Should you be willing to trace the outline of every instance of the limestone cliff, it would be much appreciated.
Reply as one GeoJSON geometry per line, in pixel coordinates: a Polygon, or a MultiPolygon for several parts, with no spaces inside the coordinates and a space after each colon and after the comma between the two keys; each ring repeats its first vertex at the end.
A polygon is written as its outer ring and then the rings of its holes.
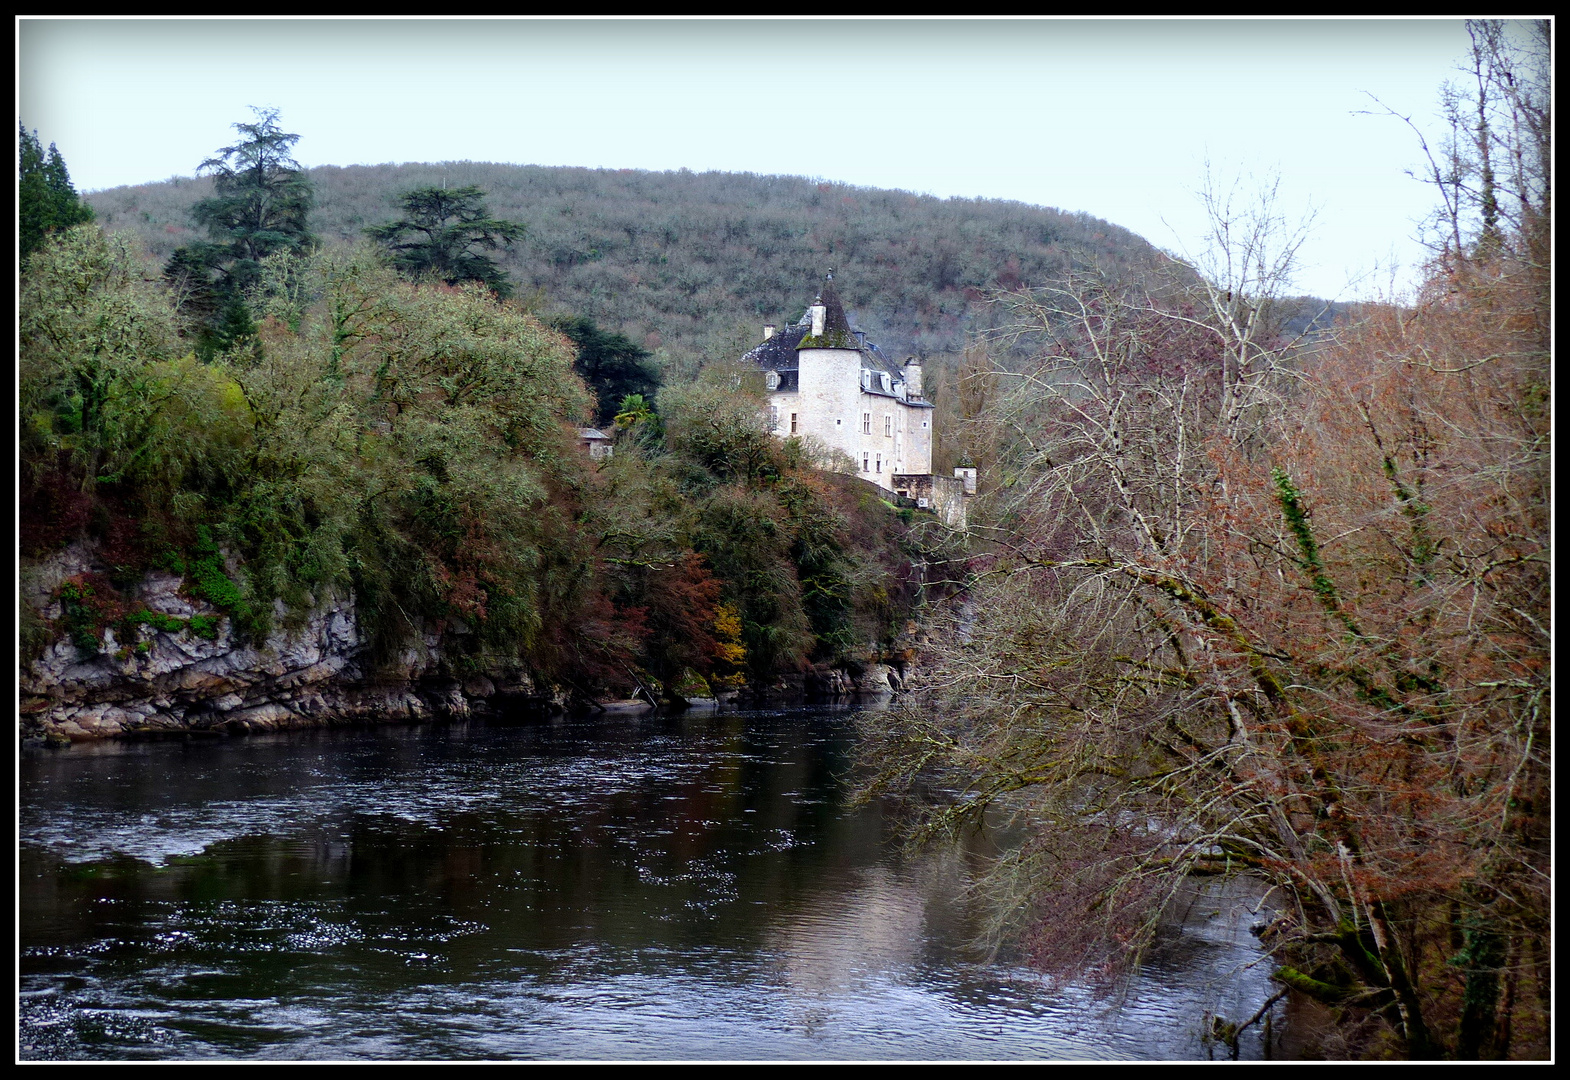
{"type": "MultiPolygon", "coordinates": [[[[154,573],[141,580],[132,597],[170,626],[185,622],[180,630],[136,625],[133,640],[118,640],[115,627],[103,630],[97,650],[85,650],[68,636],[56,640],[19,673],[22,736],[83,739],[141,732],[206,730],[251,731],[347,722],[468,716],[475,707],[485,708],[499,696],[524,703],[539,697],[525,678],[499,688],[493,680],[477,675],[461,681],[443,672],[440,637],[431,635],[373,678],[362,668],[363,645],[352,598],[328,599],[297,618],[278,606],[274,630],[260,643],[237,642],[230,621],[206,603],[182,591],[181,577],[154,573]],[[204,616],[218,624],[210,640],[193,631],[187,621],[204,616]]],[[[51,623],[61,619],[60,585],[95,571],[90,549],[75,545],[26,570],[22,598],[51,623]]]]}
{"type": "MultiPolygon", "coordinates": [[[[233,733],[364,722],[408,721],[558,710],[567,703],[564,694],[536,686],[527,675],[458,677],[444,659],[444,636],[428,634],[398,657],[370,672],[352,597],[326,599],[300,614],[276,605],[273,629],[261,643],[239,640],[228,617],[186,589],[181,576],[152,572],[123,597],[130,605],[151,615],[127,630],[124,620],[80,641],[64,633],[20,670],[19,703],[21,737],[61,741],[129,735],[202,731],[233,733]],[[195,628],[212,627],[209,637],[195,628]]],[[[800,697],[824,698],[886,694],[900,689],[904,663],[896,657],[894,665],[874,662],[847,668],[820,667],[745,689],[740,700],[756,704],[800,697]]],[[[90,546],[75,544],[23,569],[22,600],[53,628],[63,621],[62,586],[103,572],[90,546]]],[[[446,628],[447,639],[469,632],[460,624],[446,628]]]]}

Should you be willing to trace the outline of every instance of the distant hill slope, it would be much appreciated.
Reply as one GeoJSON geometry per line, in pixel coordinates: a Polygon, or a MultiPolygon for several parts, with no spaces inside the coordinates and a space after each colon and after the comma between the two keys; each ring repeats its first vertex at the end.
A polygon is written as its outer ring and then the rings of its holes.
{"type": "MultiPolygon", "coordinates": [[[[988,288],[1043,282],[1086,253],[1110,268],[1142,263],[1156,255],[1152,245],[1125,229],[1085,215],[1002,200],[947,199],[791,177],[728,173],[656,172],[458,162],[317,168],[309,171],[318,195],[312,226],[326,240],[357,240],[366,226],[393,219],[399,194],[424,185],[481,186],[493,216],[525,222],[528,236],[502,260],[523,296],[539,291],[545,309],[578,312],[651,348],[689,356],[717,348],[721,339],[761,337],[761,324],[798,317],[829,267],[855,320],[892,352],[957,353],[967,332],[988,317],[980,298],[988,288]]],[[[201,236],[190,220],[189,207],[211,190],[207,179],[175,178],[165,182],[99,191],[86,196],[104,226],[137,231],[158,258],[201,236]]]]}

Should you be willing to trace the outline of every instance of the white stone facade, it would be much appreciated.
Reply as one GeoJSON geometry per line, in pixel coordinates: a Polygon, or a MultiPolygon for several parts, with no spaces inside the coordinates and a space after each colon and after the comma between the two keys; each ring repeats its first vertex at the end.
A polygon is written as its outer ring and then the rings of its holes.
{"type": "Polygon", "coordinates": [[[913,357],[900,365],[893,364],[861,334],[851,329],[831,285],[824,290],[799,323],[776,334],[766,329],[766,341],[746,355],[764,371],[772,428],[782,438],[809,437],[828,449],[845,454],[854,464],[856,474],[894,492],[894,475],[931,473],[934,407],[922,397],[921,368],[913,357]]]}

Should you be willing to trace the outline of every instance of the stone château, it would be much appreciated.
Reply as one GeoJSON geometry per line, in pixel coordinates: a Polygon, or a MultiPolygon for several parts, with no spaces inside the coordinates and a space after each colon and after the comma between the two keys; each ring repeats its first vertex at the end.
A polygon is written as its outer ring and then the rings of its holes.
{"type": "Polygon", "coordinates": [[[945,522],[962,528],[965,522],[965,497],[974,493],[974,476],[933,476],[934,407],[924,395],[921,364],[912,356],[897,364],[851,325],[833,284],[832,272],[798,324],[785,327],[764,326],[764,341],[745,355],[744,360],[762,370],[769,403],[769,423],[778,437],[809,437],[826,448],[846,455],[860,478],[936,512],[945,522]]]}

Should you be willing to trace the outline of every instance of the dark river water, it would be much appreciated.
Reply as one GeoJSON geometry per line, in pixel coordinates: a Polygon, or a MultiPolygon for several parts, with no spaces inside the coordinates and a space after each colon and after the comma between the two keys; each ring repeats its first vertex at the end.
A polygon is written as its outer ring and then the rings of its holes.
{"type": "MultiPolygon", "coordinates": [[[[1246,1019],[1273,992],[1242,910],[1201,896],[1182,933],[1113,1001],[988,956],[975,944],[981,916],[963,890],[981,855],[953,849],[904,856],[877,807],[846,806],[854,728],[844,710],[564,719],[531,726],[439,725],[320,731],[183,742],[116,743],[23,751],[20,776],[20,1056],[24,1059],[1204,1059],[1211,1051],[1200,1035],[1206,1013],[1246,1019]]],[[[1259,1024],[1242,1040],[1243,1057],[1260,1057],[1259,1024]]]]}

